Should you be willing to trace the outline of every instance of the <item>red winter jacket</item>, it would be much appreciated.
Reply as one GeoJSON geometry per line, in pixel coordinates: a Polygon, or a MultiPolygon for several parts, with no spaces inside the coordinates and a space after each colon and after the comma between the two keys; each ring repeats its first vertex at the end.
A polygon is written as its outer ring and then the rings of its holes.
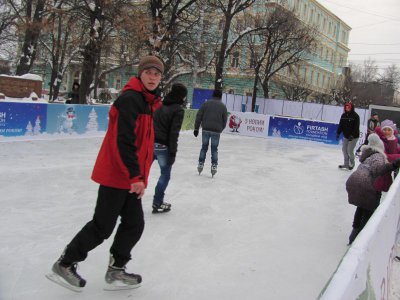
{"type": "Polygon", "coordinates": [[[111,107],[109,114],[109,118],[108,129],[99,152],[92,174],[92,180],[102,185],[122,189],[130,189],[131,183],[143,181],[147,188],[148,176],[153,159],[154,141],[153,116],[153,112],[161,106],[160,97],[146,90],[141,81],[133,76],[123,89],[121,94],[111,107]]]}

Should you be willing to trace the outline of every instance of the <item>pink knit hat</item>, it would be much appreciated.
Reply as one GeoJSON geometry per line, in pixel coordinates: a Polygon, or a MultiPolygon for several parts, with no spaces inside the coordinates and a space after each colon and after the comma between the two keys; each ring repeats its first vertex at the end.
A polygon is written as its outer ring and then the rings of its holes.
{"type": "Polygon", "coordinates": [[[389,128],[393,131],[397,130],[397,128],[396,124],[392,121],[388,119],[385,119],[385,120],[381,122],[381,129],[383,130],[385,128],[389,128]]]}

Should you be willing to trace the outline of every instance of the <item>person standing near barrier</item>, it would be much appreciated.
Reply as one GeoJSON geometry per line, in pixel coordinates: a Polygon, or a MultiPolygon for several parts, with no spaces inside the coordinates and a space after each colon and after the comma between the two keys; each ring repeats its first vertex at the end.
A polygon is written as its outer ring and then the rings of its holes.
{"type": "Polygon", "coordinates": [[[351,244],[365,225],[375,210],[379,205],[381,196],[381,192],[376,190],[374,186],[375,179],[380,176],[389,173],[400,166],[400,158],[391,163],[387,160],[387,156],[384,152],[384,144],[376,133],[369,134],[368,145],[363,145],[361,149],[362,153],[360,157],[360,164],[357,169],[357,170],[352,173],[346,182],[346,188],[348,195],[348,202],[357,207],[353,218],[352,231],[349,237],[349,244],[351,244]]]}
{"type": "Polygon", "coordinates": [[[202,128],[202,147],[199,156],[197,169],[200,175],[203,169],[210,140],[211,140],[211,172],[212,176],[216,175],[218,163],[218,150],[220,135],[226,126],[227,120],[227,109],[225,105],[221,100],[222,96],[222,91],[218,90],[214,90],[213,94],[211,99],[204,102],[197,113],[195,122],[194,135],[196,137],[198,136],[200,125],[202,128]]]}
{"type": "MultiPolygon", "coordinates": [[[[372,113],[371,117],[368,121],[367,126],[367,132],[366,136],[364,140],[364,145],[367,145],[368,143],[368,136],[372,133],[374,133],[376,128],[380,126],[379,117],[377,113],[375,112],[376,113],[372,113]]],[[[357,155],[361,154],[361,149],[362,145],[357,149],[356,153],[357,155]]]]}
{"type": "Polygon", "coordinates": [[[152,213],[163,213],[171,211],[171,204],[164,201],[165,191],[168,185],[171,175],[172,166],[175,161],[178,145],[178,139],[184,117],[184,107],[187,94],[187,88],[182,83],[174,83],[171,88],[171,90],[166,96],[163,101],[163,106],[154,113],[154,124],[155,138],[154,157],[158,162],[160,169],[160,175],[155,190],[152,207],[152,213]]]}
{"type": "Polygon", "coordinates": [[[336,140],[339,140],[340,135],[342,132],[344,137],[342,147],[342,151],[344,158],[344,164],[337,166],[341,169],[345,169],[352,170],[355,165],[355,157],[354,150],[360,135],[360,129],[359,131],[360,124],[360,120],[359,116],[355,111],[353,104],[349,102],[344,105],[344,112],[340,119],[338,128],[336,134],[336,140]]]}
{"type": "Polygon", "coordinates": [[[98,246],[111,235],[119,219],[121,219],[110,250],[109,264],[105,274],[106,290],[137,288],[143,279],[140,275],[126,272],[126,265],[131,258],[131,251],[140,238],[144,229],[144,218],[141,200],[143,196],[147,185],[149,172],[153,159],[154,138],[153,117],[154,111],[162,105],[158,87],[164,70],[164,63],[155,56],[145,56],[140,60],[138,68],[138,77],[132,77],[122,90],[122,93],[110,108],[108,128],[99,152],[92,174],[92,179],[99,184],[98,196],[93,218],[80,230],[66,247],[59,259],[53,264],[52,273],[47,275],[47,278],[62,286],[80,292],[87,282],[77,272],[77,264],[85,260],[89,252],[98,246]]]}

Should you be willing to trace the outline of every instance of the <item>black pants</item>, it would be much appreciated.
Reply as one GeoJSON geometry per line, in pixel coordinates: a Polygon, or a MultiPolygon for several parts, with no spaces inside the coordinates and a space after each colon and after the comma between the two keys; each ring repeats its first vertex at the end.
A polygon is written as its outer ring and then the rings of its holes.
{"type": "Polygon", "coordinates": [[[359,229],[361,231],[368,221],[376,209],[379,204],[380,199],[382,194],[381,192],[376,192],[376,196],[377,202],[376,200],[377,205],[374,210],[369,210],[359,207],[358,206],[355,212],[353,222],[353,226],[351,227],[359,229]]]}
{"type": "Polygon", "coordinates": [[[73,263],[82,261],[86,259],[88,252],[95,248],[111,235],[114,229],[119,216],[121,219],[110,250],[115,260],[115,266],[122,267],[131,259],[131,250],[139,240],[144,229],[144,219],[141,199],[137,199],[137,194],[132,194],[125,190],[107,187],[100,185],[98,193],[98,197],[93,219],[82,228],[67,246],[62,261],[62,263],[67,265],[73,263]]]}

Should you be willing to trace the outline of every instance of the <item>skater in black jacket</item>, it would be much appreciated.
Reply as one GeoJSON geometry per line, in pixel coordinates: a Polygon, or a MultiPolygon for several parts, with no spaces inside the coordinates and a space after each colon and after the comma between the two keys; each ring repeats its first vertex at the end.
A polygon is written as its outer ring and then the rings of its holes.
{"type": "Polygon", "coordinates": [[[337,131],[336,135],[336,139],[338,140],[342,132],[344,137],[343,141],[342,150],[344,158],[344,164],[337,166],[341,169],[345,169],[352,170],[355,165],[355,157],[354,150],[360,135],[359,127],[360,123],[359,115],[355,112],[353,104],[349,102],[344,105],[344,112],[341,117],[337,131]]]}
{"type": "Polygon", "coordinates": [[[178,145],[178,139],[184,116],[184,106],[187,94],[187,88],[182,84],[176,83],[172,85],[171,91],[164,98],[162,107],[155,112],[154,117],[155,144],[154,149],[154,157],[158,162],[161,174],[156,185],[152,208],[153,208],[153,213],[161,213],[170,211],[171,207],[171,204],[164,202],[165,191],[168,185],[171,175],[172,165],[174,164],[178,145]]]}

